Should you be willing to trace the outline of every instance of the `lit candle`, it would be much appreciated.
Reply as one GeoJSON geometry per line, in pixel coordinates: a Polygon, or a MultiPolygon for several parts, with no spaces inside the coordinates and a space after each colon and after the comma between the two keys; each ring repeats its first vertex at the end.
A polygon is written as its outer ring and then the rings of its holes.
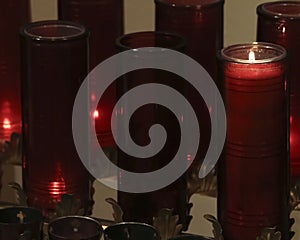
{"type": "Polygon", "coordinates": [[[227,115],[227,136],[224,155],[219,162],[218,212],[219,220],[224,230],[224,239],[236,240],[241,239],[252,240],[259,236],[263,227],[269,227],[278,226],[282,234],[283,239],[287,239],[288,227],[288,165],[287,142],[287,112],[285,84],[285,62],[286,52],[281,46],[265,43],[250,43],[231,46],[222,50],[221,57],[224,74],[224,97],[227,115]]]}
{"type": "Polygon", "coordinates": [[[12,109],[11,103],[9,101],[5,101],[2,103],[0,103],[0,129],[0,139],[9,140],[11,136],[11,135],[14,131],[20,133],[21,127],[21,123],[20,116],[16,117],[14,111],[15,113],[16,109],[12,109]]]}

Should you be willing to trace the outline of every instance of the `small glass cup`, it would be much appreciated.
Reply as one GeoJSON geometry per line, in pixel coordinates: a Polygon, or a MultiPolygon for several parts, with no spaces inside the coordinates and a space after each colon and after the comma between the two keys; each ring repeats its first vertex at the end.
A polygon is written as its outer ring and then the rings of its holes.
{"type": "Polygon", "coordinates": [[[29,236],[29,239],[35,239],[40,240],[42,235],[43,216],[41,211],[35,208],[25,207],[7,207],[9,208],[0,209],[0,239],[7,240],[17,240],[20,236],[24,235],[29,236]]]}
{"type": "Polygon", "coordinates": [[[54,220],[50,222],[48,228],[48,232],[50,240],[72,240],[76,239],[83,240],[98,240],[102,237],[103,229],[100,223],[94,219],[89,217],[77,216],[67,216],[65,217],[61,217],[54,220]]]}
{"type": "Polygon", "coordinates": [[[160,240],[160,236],[158,231],[153,227],[150,225],[141,223],[129,222],[123,222],[123,223],[112,225],[108,227],[104,230],[104,239],[107,240],[142,240],[140,239],[147,240],[160,240]]]}

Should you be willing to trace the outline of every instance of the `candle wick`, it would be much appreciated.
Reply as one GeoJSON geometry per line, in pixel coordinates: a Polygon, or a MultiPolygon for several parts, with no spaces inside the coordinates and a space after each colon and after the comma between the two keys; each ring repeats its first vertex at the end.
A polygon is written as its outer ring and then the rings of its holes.
{"type": "Polygon", "coordinates": [[[17,219],[18,217],[21,224],[24,223],[24,219],[26,216],[21,210],[17,215],[17,219]]]}

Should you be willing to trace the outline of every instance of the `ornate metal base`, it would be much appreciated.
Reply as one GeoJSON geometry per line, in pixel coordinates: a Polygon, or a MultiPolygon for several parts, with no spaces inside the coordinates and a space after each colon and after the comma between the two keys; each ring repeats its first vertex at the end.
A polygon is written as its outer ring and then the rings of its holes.
{"type": "MultiPolygon", "coordinates": [[[[217,193],[217,175],[214,169],[205,179],[198,179],[198,169],[194,169],[194,171],[190,173],[188,180],[188,200],[194,194],[201,194],[216,197],[217,193]]],[[[159,213],[159,215],[153,219],[153,225],[159,229],[162,235],[162,240],[178,235],[183,229],[181,224],[178,224],[178,216],[172,214],[172,210],[168,209],[162,209],[159,213]]],[[[21,159],[21,136],[18,134],[12,134],[10,141],[0,141],[0,191],[1,189],[1,163],[5,162],[16,163],[20,163],[21,159]]],[[[72,195],[63,195],[61,201],[57,203],[55,212],[52,218],[71,215],[83,215],[84,211],[80,207],[81,205],[79,200],[74,198],[72,195]]],[[[291,189],[290,193],[291,197],[290,205],[292,210],[300,210],[300,179],[291,189]]],[[[260,237],[259,235],[256,240],[279,240],[282,235],[273,228],[266,228],[262,230],[260,237]]],[[[223,240],[222,229],[216,218],[210,215],[205,215],[204,218],[211,222],[213,227],[213,235],[215,240],[223,240]]],[[[105,200],[112,205],[114,223],[122,222],[123,211],[114,199],[109,198],[105,200]]],[[[27,204],[27,198],[20,185],[14,183],[9,184],[16,192],[18,201],[17,205],[26,206],[27,204]]],[[[192,217],[188,214],[187,218],[189,223],[192,217]]],[[[295,220],[291,219],[291,228],[295,220]]],[[[14,205],[16,204],[5,203],[1,203],[7,205],[14,205]]],[[[191,209],[192,205],[190,202],[189,206],[189,210],[191,209]]],[[[291,238],[293,237],[294,233],[290,233],[291,238]]],[[[24,234],[21,239],[26,239],[24,234]]],[[[91,203],[91,209],[93,204],[91,203]]]]}

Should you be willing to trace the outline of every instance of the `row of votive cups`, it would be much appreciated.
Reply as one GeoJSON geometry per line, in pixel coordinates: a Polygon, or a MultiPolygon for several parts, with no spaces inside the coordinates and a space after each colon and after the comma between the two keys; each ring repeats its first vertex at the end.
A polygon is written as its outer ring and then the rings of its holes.
{"type": "MultiPolygon", "coordinates": [[[[102,236],[106,240],[160,240],[161,238],[157,229],[150,225],[136,222],[124,222],[111,225],[107,227],[102,226],[99,221],[93,218],[84,216],[66,216],[62,217],[59,217],[49,222],[47,230],[49,240],[100,240],[102,236]]],[[[7,207],[9,208],[0,209],[0,239],[11,240],[40,240],[44,239],[43,230],[43,217],[41,211],[35,208],[29,207],[7,207]]],[[[203,240],[208,239],[201,236],[185,234],[171,239],[175,240],[203,240]]]]}

